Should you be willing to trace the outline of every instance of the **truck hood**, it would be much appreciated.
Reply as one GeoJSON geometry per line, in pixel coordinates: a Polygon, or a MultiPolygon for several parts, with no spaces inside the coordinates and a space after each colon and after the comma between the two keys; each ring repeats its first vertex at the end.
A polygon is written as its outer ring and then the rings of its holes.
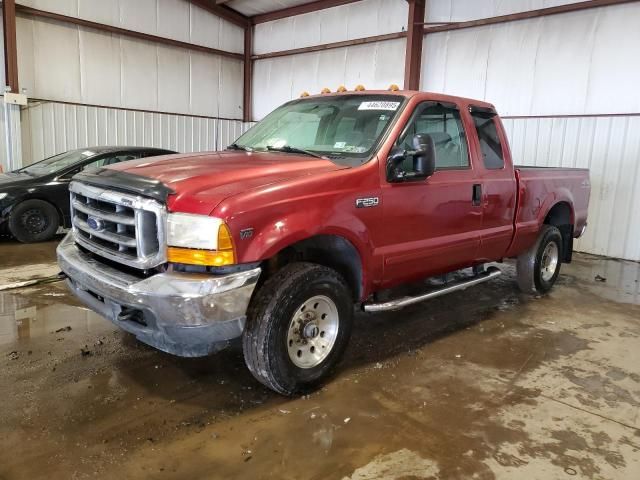
{"type": "Polygon", "coordinates": [[[325,159],[275,152],[258,152],[225,151],[219,152],[164,156],[157,159],[149,158],[120,163],[107,169],[152,179],[162,183],[172,191],[167,200],[169,210],[187,213],[208,214],[224,199],[245,191],[295,178],[323,173],[345,168],[325,159]]]}

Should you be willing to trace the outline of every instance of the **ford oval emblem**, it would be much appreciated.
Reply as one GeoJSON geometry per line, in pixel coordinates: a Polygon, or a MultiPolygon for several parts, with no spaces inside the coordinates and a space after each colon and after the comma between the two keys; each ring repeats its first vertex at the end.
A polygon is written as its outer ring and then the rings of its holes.
{"type": "Polygon", "coordinates": [[[103,220],[100,219],[92,216],[87,217],[87,225],[93,230],[97,231],[101,231],[105,228],[103,220]]]}

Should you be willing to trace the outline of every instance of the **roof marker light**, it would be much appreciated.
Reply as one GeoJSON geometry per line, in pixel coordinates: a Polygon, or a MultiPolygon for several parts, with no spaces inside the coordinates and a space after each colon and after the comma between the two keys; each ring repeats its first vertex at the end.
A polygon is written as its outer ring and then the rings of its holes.
{"type": "Polygon", "coordinates": [[[396,84],[391,84],[388,89],[390,91],[399,91],[399,86],[396,84]]]}
{"type": "Polygon", "coordinates": [[[308,97],[309,96],[309,92],[305,91],[303,91],[302,93],[301,91],[300,98],[308,97]]]}
{"type": "Polygon", "coordinates": [[[340,85],[337,89],[336,91],[340,93],[346,92],[347,90],[345,86],[344,85],[340,85]]]}
{"type": "Polygon", "coordinates": [[[360,84],[356,85],[356,86],[354,90],[357,91],[364,91],[366,90],[364,86],[365,85],[360,84]]]}
{"type": "Polygon", "coordinates": [[[331,90],[329,88],[325,87],[321,90],[321,94],[326,94],[331,93],[331,90]]]}

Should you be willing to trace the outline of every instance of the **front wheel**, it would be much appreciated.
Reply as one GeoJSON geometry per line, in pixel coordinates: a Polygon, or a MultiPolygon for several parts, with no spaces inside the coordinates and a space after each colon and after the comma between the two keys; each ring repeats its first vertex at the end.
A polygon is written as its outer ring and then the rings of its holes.
{"type": "Polygon", "coordinates": [[[256,379],[269,388],[283,395],[291,395],[311,390],[324,380],[342,357],[350,336],[353,314],[353,304],[349,288],[343,278],[334,270],[320,265],[300,262],[287,265],[266,281],[254,297],[249,308],[246,327],[243,336],[243,348],[246,364],[256,379]]]}
{"type": "Polygon", "coordinates": [[[559,275],[561,263],[563,257],[562,246],[563,245],[562,236],[558,228],[550,225],[543,225],[537,241],[529,250],[521,254],[517,259],[517,277],[519,288],[524,292],[529,293],[535,291],[542,293],[548,292],[554,285],[559,275]]]}
{"type": "Polygon", "coordinates": [[[60,222],[59,216],[55,207],[51,203],[36,199],[32,199],[23,201],[14,207],[11,213],[8,224],[10,233],[20,242],[25,243],[41,242],[52,239],[57,232],[60,222]]]}

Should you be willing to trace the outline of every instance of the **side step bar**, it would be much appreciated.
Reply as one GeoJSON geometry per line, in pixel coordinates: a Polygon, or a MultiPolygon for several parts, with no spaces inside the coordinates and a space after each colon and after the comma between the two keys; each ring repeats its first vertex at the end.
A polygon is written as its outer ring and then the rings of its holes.
{"type": "Polygon", "coordinates": [[[501,275],[502,271],[496,267],[489,267],[487,270],[469,279],[459,281],[421,295],[410,297],[406,297],[382,303],[364,304],[364,311],[369,312],[376,312],[396,310],[427,300],[438,297],[488,281],[501,275]]]}

